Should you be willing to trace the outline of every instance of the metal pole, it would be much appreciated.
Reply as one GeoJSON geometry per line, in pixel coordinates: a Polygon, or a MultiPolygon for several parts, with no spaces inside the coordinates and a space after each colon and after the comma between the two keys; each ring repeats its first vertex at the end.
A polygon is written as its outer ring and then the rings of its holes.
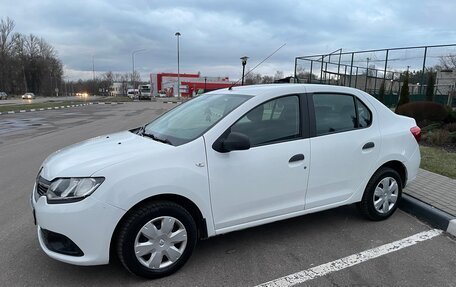
{"type": "Polygon", "coordinates": [[[247,61],[248,57],[246,56],[244,56],[240,58],[241,60],[242,68],[243,66],[242,73],[242,87],[244,84],[245,68],[247,61]]]}
{"type": "Polygon", "coordinates": [[[374,86],[374,93],[376,93],[376,87],[377,81],[378,71],[379,70],[375,69],[376,75],[375,73],[374,86]]]}
{"type": "Polygon", "coordinates": [[[346,75],[347,69],[347,65],[345,65],[344,74],[344,79],[343,86],[346,86],[346,77],[347,79],[346,75]]]}
{"type": "Polygon", "coordinates": [[[422,94],[422,89],[424,84],[425,70],[426,61],[427,53],[427,47],[425,47],[424,52],[423,64],[422,68],[422,72],[420,88],[419,93],[422,94]]]}
{"type": "Polygon", "coordinates": [[[368,92],[367,91],[368,82],[369,70],[369,62],[370,58],[369,57],[365,58],[367,59],[367,63],[366,74],[365,83],[365,87],[364,91],[368,92]]]}
{"type": "Polygon", "coordinates": [[[323,73],[323,65],[324,57],[322,54],[321,60],[321,64],[320,79],[320,83],[322,83],[323,73]]]}
{"type": "Polygon", "coordinates": [[[294,73],[295,81],[297,78],[297,58],[295,58],[295,62],[294,73]]]}
{"type": "MultiPolygon", "coordinates": [[[[341,85],[340,76],[340,66],[342,51],[342,49],[340,49],[338,64],[338,73],[339,85],[341,85]]],[[[345,79],[344,80],[345,82],[345,79]]]]}
{"type": "Polygon", "coordinates": [[[356,67],[355,83],[355,86],[353,87],[357,88],[357,83],[358,71],[358,67],[356,67]]]}
{"type": "Polygon", "coordinates": [[[177,38],[177,57],[178,75],[178,96],[179,100],[181,96],[180,89],[180,62],[179,45],[179,37],[182,35],[178,32],[176,32],[175,35],[177,38]]]}
{"type": "Polygon", "coordinates": [[[354,57],[354,53],[353,51],[351,59],[350,72],[349,83],[349,87],[351,87],[352,72],[353,66],[354,57]]]}
{"type": "Polygon", "coordinates": [[[134,78],[135,71],[134,56],[136,51],[133,51],[132,54],[132,79],[133,93],[133,97],[135,97],[135,92],[134,85],[135,87],[134,78]]]}
{"type": "Polygon", "coordinates": [[[387,67],[388,57],[389,51],[387,48],[386,52],[385,63],[384,68],[384,72],[383,81],[387,80],[386,79],[387,67]]]}
{"type": "Polygon", "coordinates": [[[327,76],[327,70],[328,72],[327,68],[327,64],[328,64],[326,61],[325,66],[325,75],[324,73],[325,85],[327,82],[326,83],[327,76]]]}
{"type": "Polygon", "coordinates": [[[312,79],[313,67],[313,60],[311,60],[310,69],[309,79],[309,83],[312,83],[312,79]]]}
{"type": "Polygon", "coordinates": [[[245,67],[245,63],[242,63],[242,68],[243,66],[242,73],[242,81],[241,85],[243,86],[244,85],[244,81],[245,67]]]}
{"type": "MultiPolygon", "coordinates": [[[[133,50],[132,53],[132,81],[134,96],[135,94],[135,62],[135,54],[144,51],[148,50],[146,49],[139,49],[137,50],[133,50]]],[[[139,98],[139,93],[138,95],[138,100],[139,98]]]]}

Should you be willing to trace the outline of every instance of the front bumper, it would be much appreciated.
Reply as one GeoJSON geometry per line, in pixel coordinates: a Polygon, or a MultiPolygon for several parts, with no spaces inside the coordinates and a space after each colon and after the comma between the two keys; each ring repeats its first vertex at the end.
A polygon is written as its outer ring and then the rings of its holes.
{"type": "Polygon", "coordinates": [[[73,203],[53,204],[48,204],[44,195],[35,200],[32,196],[32,207],[35,211],[38,236],[40,246],[47,255],[57,260],[76,265],[97,265],[109,263],[109,255],[111,239],[114,231],[117,224],[125,213],[125,211],[116,207],[102,202],[92,197],[88,197],[81,201],[73,203]],[[82,251],[83,256],[73,256],[54,251],[47,247],[45,235],[46,232],[56,233],[68,238],[71,241],[82,251]]]}

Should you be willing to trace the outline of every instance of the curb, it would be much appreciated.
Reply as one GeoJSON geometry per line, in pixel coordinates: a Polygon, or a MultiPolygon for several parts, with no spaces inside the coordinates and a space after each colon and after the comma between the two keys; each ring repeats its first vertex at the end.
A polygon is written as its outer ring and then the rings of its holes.
{"type": "Polygon", "coordinates": [[[406,194],[402,194],[402,198],[400,203],[399,208],[408,213],[428,223],[434,227],[441,229],[449,233],[454,236],[456,236],[456,217],[441,210],[436,208],[429,204],[419,200],[412,196],[406,194]]]}
{"type": "Polygon", "coordinates": [[[102,105],[113,105],[122,104],[124,103],[114,102],[89,102],[89,103],[73,105],[67,105],[57,106],[53,107],[39,108],[24,110],[8,111],[4,112],[0,112],[0,115],[5,114],[13,114],[18,113],[33,112],[38,111],[51,110],[68,108],[84,106],[97,104],[102,105]]]}

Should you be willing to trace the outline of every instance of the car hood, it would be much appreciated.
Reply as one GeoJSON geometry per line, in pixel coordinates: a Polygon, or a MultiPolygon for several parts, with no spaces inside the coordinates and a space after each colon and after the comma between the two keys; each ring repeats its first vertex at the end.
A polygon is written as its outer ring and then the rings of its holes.
{"type": "Polygon", "coordinates": [[[87,177],[104,168],[138,156],[146,156],[150,154],[157,153],[173,148],[173,146],[152,140],[153,139],[143,137],[128,131],[96,137],[67,147],[57,151],[49,156],[43,163],[40,175],[47,180],[52,180],[58,177],[87,177]]]}

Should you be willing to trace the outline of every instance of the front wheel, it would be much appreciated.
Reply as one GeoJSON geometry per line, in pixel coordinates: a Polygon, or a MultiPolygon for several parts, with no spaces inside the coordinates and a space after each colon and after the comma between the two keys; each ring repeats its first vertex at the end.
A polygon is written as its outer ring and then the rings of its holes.
{"type": "Polygon", "coordinates": [[[376,221],[383,220],[391,216],[396,210],[402,195],[402,183],[399,174],[394,170],[390,168],[381,168],[372,176],[367,185],[361,202],[358,203],[358,207],[361,213],[362,214],[369,219],[376,221]]]}
{"type": "Polygon", "coordinates": [[[172,274],[183,266],[190,256],[195,246],[197,239],[197,232],[196,225],[191,215],[185,209],[178,205],[171,202],[156,202],[139,208],[131,213],[125,220],[118,233],[117,252],[120,260],[126,269],[136,275],[149,278],[158,278],[172,274]]]}

